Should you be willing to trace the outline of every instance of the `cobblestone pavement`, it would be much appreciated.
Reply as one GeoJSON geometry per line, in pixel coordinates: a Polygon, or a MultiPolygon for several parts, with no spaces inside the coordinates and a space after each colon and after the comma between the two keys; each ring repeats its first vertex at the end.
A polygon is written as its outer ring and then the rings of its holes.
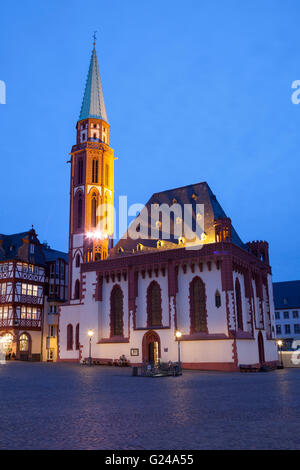
{"type": "Polygon", "coordinates": [[[300,449],[299,429],[300,415],[300,369],[288,369],[265,373],[228,373],[185,371],[182,377],[149,378],[131,377],[131,370],[97,366],[91,367],[69,364],[49,364],[12,362],[0,366],[0,449],[7,449],[230,449],[300,449]]]}

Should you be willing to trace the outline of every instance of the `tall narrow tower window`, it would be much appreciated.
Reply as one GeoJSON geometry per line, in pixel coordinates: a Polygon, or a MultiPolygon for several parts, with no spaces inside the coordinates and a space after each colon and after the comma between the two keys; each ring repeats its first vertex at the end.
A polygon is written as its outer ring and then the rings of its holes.
{"type": "Polygon", "coordinates": [[[105,166],[105,184],[108,188],[109,184],[109,166],[107,163],[105,166]]]}
{"type": "Polygon", "coordinates": [[[94,193],[92,197],[91,206],[91,223],[92,227],[96,227],[97,223],[97,212],[96,214],[97,208],[97,197],[95,193],[94,193]]]}
{"type": "Polygon", "coordinates": [[[98,161],[97,159],[93,159],[92,164],[92,182],[94,183],[98,183],[98,161]]]}
{"type": "Polygon", "coordinates": [[[77,227],[78,229],[82,227],[82,198],[80,194],[78,198],[77,213],[77,227]]]}
{"type": "Polygon", "coordinates": [[[77,184],[82,184],[83,180],[83,162],[82,158],[80,158],[78,159],[77,168],[77,184]]]}

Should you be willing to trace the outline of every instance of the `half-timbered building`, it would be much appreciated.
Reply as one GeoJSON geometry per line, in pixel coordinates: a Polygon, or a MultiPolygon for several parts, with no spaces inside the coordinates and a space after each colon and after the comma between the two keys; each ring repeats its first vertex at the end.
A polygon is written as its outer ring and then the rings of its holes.
{"type": "MultiPolygon", "coordinates": [[[[39,242],[34,228],[29,231],[10,235],[0,235],[0,349],[1,354],[10,359],[35,360],[41,360],[43,325],[47,325],[47,317],[44,319],[44,307],[48,302],[48,282],[47,273],[51,265],[51,250],[39,242]]],[[[65,253],[55,252],[63,259],[65,253]]],[[[64,258],[64,270],[68,264],[64,258]]]]}

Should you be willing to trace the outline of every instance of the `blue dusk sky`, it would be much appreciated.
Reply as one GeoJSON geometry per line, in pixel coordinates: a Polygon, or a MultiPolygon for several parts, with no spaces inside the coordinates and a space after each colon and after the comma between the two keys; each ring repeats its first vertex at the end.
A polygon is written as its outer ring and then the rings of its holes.
{"type": "Polygon", "coordinates": [[[0,232],[6,234],[28,230],[33,223],[41,241],[47,240],[52,247],[62,250],[68,249],[69,205],[69,153],[75,141],[75,127],[79,114],[91,54],[93,30],[98,30],[97,50],[107,112],[111,127],[110,142],[115,151],[115,196],[127,195],[129,204],[146,202],[152,193],[203,181],[207,181],[244,242],[260,239],[269,241],[274,281],[299,279],[300,189],[299,181],[300,125],[300,106],[291,103],[292,82],[300,78],[299,25],[300,4],[298,0],[150,0],[90,0],[86,2],[74,0],[1,2],[0,55],[0,79],[6,82],[8,103],[0,105],[1,205],[0,232]]]}

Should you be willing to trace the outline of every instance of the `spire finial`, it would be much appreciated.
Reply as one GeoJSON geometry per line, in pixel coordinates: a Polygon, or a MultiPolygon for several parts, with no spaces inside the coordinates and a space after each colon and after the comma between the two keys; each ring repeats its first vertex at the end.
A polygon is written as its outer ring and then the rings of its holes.
{"type": "Polygon", "coordinates": [[[94,41],[93,44],[94,48],[96,44],[96,38],[97,40],[96,35],[97,31],[94,31],[93,37],[94,41]]]}

